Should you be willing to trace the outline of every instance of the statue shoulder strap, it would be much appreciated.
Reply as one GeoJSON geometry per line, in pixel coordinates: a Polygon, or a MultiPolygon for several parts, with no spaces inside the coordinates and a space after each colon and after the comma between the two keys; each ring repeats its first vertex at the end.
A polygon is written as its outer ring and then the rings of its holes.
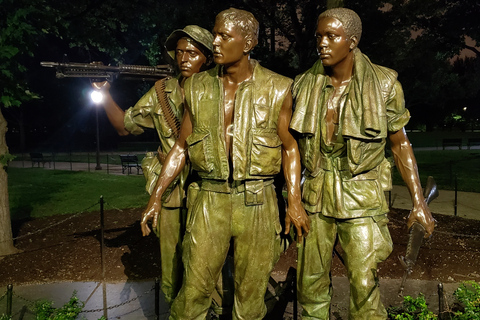
{"type": "Polygon", "coordinates": [[[155,83],[155,89],[160,106],[165,119],[169,127],[172,131],[175,138],[178,138],[180,130],[180,121],[175,115],[172,109],[165,91],[165,86],[166,88],[165,82],[170,78],[165,78],[160,80],[155,83]]]}

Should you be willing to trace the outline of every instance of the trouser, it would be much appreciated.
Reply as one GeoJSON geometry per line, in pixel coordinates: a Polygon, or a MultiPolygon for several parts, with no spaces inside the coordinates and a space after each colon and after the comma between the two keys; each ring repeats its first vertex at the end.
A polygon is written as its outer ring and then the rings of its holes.
{"type": "Polygon", "coordinates": [[[161,263],[161,284],[162,292],[164,293],[166,302],[170,305],[178,293],[181,287],[183,271],[182,254],[182,241],[185,228],[184,217],[186,210],[182,208],[168,208],[162,207],[159,217],[156,233],[159,238],[161,263]]]}
{"type": "Polygon", "coordinates": [[[298,244],[298,266],[297,270],[298,284],[298,298],[303,308],[302,320],[317,319],[330,319],[330,303],[332,295],[331,271],[332,253],[337,236],[344,252],[342,256],[347,270],[350,287],[349,319],[364,320],[387,319],[387,313],[380,299],[377,274],[377,263],[386,259],[392,250],[392,242],[387,225],[388,219],[383,215],[342,220],[326,217],[319,213],[310,215],[311,225],[309,235],[305,239],[305,245],[298,244]]]}
{"type": "Polygon", "coordinates": [[[266,185],[254,198],[257,204],[249,203],[250,196],[245,197],[245,187],[232,187],[228,193],[208,190],[204,181],[196,199],[189,209],[184,245],[183,259],[185,266],[185,272],[182,287],[172,306],[170,320],[203,320],[211,304],[212,294],[214,290],[228,252],[231,238],[233,240],[234,274],[235,291],[232,320],[249,320],[262,319],[266,313],[264,298],[270,274],[279,256],[279,248],[281,227],[279,223],[277,201],[273,185],[266,185]]]}

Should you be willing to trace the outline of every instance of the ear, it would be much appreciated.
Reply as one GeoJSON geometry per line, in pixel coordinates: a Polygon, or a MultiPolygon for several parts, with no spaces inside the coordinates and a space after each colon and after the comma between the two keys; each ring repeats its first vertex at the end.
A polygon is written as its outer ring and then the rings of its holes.
{"type": "Polygon", "coordinates": [[[349,47],[351,51],[352,50],[356,48],[358,44],[358,40],[356,36],[351,36],[350,38],[351,42],[349,47]]]}
{"type": "Polygon", "coordinates": [[[245,44],[243,52],[246,54],[248,54],[253,48],[253,42],[251,38],[247,38],[245,42],[245,44]]]}

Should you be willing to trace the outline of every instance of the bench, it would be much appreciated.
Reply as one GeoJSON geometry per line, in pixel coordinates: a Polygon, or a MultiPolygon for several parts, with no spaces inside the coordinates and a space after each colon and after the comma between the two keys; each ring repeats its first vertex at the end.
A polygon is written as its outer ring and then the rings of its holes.
{"type": "Polygon", "coordinates": [[[141,166],[138,162],[138,157],[135,155],[119,155],[121,162],[122,170],[122,174],[124,174],[126,170],[128,174],[130,174],[132,168],[136,168],[137,172],[137,174],[140,174],[141,166]]]}
{"type": "Polygon", "coordinates": [[[40,167],[40,163],[42,163],[43,167],[44,167],[47,162],[49,163],[49,167],[50,167],[50,160],[45,158],[42,153],[35,152],[31,152],[30,155],[32,166],[33,168],[36,162],[37,164],[38,162],[38,167],[40,167]]]}
{"type": "Polygon", "coordinates": [[[444,151],[446,147],[458,147],[459,150],[461,150],[462,144],[462,139],[460,138],[447,138],[442,140],[442,147],[444,151]]]}
{"type": "Polygon", "coordinates": [[[480,146],[480,138],[468,138],[467,144],[467,148],[470,149],[472,147],[476,146],[480,146]]]}

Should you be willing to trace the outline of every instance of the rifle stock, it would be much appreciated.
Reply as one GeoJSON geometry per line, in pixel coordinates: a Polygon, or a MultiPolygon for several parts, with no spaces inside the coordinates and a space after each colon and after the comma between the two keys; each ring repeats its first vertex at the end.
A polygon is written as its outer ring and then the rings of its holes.
{"type": "Polygon", "coordinates": [[[173,75],[173,69],[168,65],[149,66],[137,65],[106,66],[102,62],[82,63],[63,63],[43,61],[39,64],[44,67],[51,67],[56,69],[56,78],[89,78],[95,81],[99,81],[106,80],[111,82],[121,77],[122,79],[148,81],[154,81],[173,75]]]}
{"type": "MultiPolygon", "coordinates": [[[[399,259],[402,265],[405,269],[401,284],[399,291],[399,296],[402,296],[406,279],[413,271],[413,268],[416,262],[419,252],[421,246],[426,232],[425,228],[418,222],[414,222],[412,226],[409,230],[409,237],[405,257],[399,255],[399,259]]],[[[426,186],[424,190],[424,198],[428,206],[432,200],[438,197],[439,193],[435,182],[433,177],[429,175],[426,186]]]]}

